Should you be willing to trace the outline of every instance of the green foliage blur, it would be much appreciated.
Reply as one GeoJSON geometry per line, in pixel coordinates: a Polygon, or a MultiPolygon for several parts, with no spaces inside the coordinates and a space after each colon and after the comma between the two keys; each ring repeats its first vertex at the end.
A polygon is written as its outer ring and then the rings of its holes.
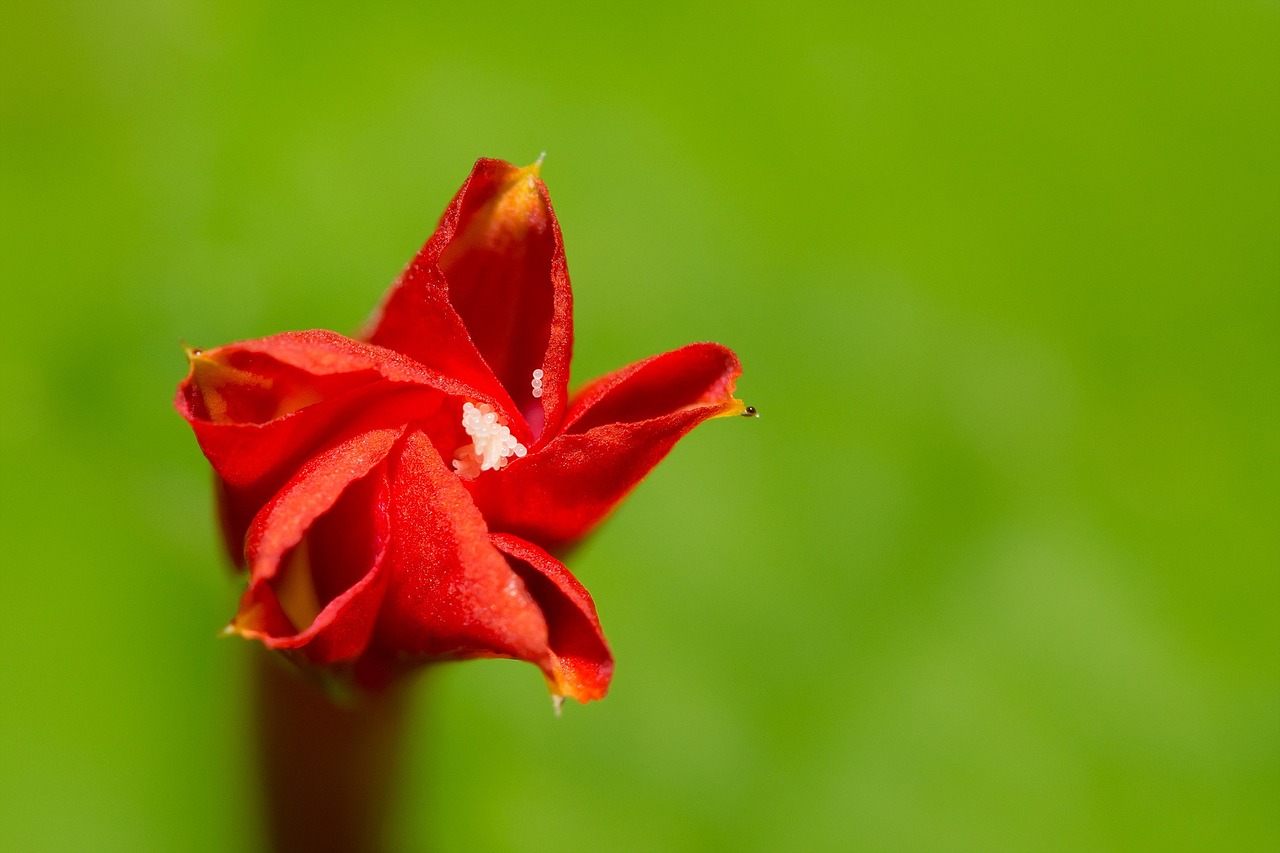
{"type": "Polygon", "coordinates": [[[169,400],[185,369],[182,342],[205,347],[293,328],[356,329],[422,241],[478,155],[529,163],[540,156],[565,235],[577,306],[576,381],[695,339],[730,344],[746,363],[740,393],[763,417],[709,422],[683,443],[570,564],[594,595],[619,665],[610,698],[554,717],[537,669],[505,660],[444,666],[421,678],[396,838],[402,850],[733,851],[1280,850],[1280,4],[1256,2],[1036,3],[310,4],[150,0],[58,3],[12,0],[0,6],[0,240],[4,576],[0,644],[0,849],[29,851],[253,850],[258,832],[245,706],[248,644],[217,638],[239,595],[215,538],[207,467],[169,400]]]}

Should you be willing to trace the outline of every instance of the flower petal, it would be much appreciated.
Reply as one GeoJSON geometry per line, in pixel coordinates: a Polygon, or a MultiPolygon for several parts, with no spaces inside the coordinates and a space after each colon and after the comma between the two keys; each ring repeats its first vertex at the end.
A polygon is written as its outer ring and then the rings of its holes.
{"type": "Polygon", "coordinates": [[[216,473],[219,513],[228,552],[237,563],[241,561],[245,535],[254,516],[318,450],[336,441],[365,431],[402,427],[411,421],[435,420],[446,433],[454,429],[455,406],[446,405],[450,399],[433,390],[378,381],[264,424],[213,424],[194,420],[191,427],[216,473]]]}
{"type": "MultiPolygon", "coordinates": [[[[461,443],[461,408],[463,400],[497,403],[492,397],[429,369],[396,352],[321,330],[281,334],[191,354],[191,370],[178,389],[174,406],[187,419],[219,479],[219,507],[228,549],[236,561],[250,520],[318,446],[338,432],[350,432],[354,420],[370,429],[403,425],[411,421],[427,424],[442,436],[455,435],[461,443]]],[[[531,441],[522,423],[512,425],[521,441],[531,441]]]]}
{"type": "MultiPolygon", "coordinates": [[[[492,398],[464,384],[434,372],[393,351],[359,342],[330,332],[310,331],[282,334],[191,354],[191,370],[178,389],[174,407],[188,420],[217,474],[234,486],[248,485],[284,462],[304,458],[315,437],[330,433],[335,421],[378,408],[390,424],[425,418],[449,399],[492,402],[492,398]],[[390,392],[419,392],[398,397],[399,405],[382,406],[390,392]]],[[[451,410],[443,416],[450,422],[459,416],[451,410]]]]}
{"type": "Polygon", "coordinates": [[[588,533],[665,456],[682,436],[705,419],[742,413],[744,405],[732,396],[741,365],[730,350],[715,344],[694,344],[633,364],[597,381],[579,393],[565,419],[565,431],[537,453],[516,461],[500,472],[483,475],[468,484],[492,530],[513,533],[551,550],[564,547],[588,533]]]}
{"type": "Polygon", "coordinates": [[[188,421],[216,423],[266,423],[351,389],[379,379],[431,388],[452,396],[491,399],[480,390],[418,362],[394,350],[350,338],[323,329],[282,333],[207,350],[189,350],[190,371],[179,387],[174,406],[188,421]]]}
{"type": "Polygon", "coordinates": [[[444,373],[486,391],[501,402],[500,409],[512,417],[519,411],[471,340],[463,321],[450,303],[448,284],[434,261],[425,258],[432,243],[428,243],[410,263],[392,286],[373,320],[373,329],[366,335],[372,343],[395,350],[444,373]]]}
{"type": "Polygon", "coordinates": [[[275,649],[292,650],[314,664],[330,664],[354,661],[367,649],[387,587],[386,557],[390,541],[389,488],[384,457],[398,434],[370,437],[358,447],[350,446],[301,472],[289,488],[260,513],[251,532],[250,548],[253,577],[232,627],[238,633],[275,649]],[[369,460],[374,460],[371,470],[364,471],[369,460]]]}
{"type": "Polygon", "coordinates": [[[733,397],[736,381],[741,373],[740,362],[732,351],[716,343],[696,343],[637,362],[598,379],[579,391],[573,400],[562,430],[569,434],[581,434],[599,425],[633,423],[666,416],[682,409],[707,406],[720,409],[710,416],[734,415],[743,412],[743,405],[733,397]]]}
{"type": "Polygon", "coordinates": [[[386,602],[374,642],[392,658],[411,663],[413,659],[433,658],[510,657],[537,662],[546,658],[547,627],[540,610],[498,550],[489,541],[486,525],[458,477],[447,466],[427,436],[415,431],[406,437],[402,451],[391,467],[392,570],[386,602]]]}
{"type": "Polygon", "coordinates": [[[547,624],[549,655],[543,669],[553,693],[574,698],[581,702],[602,699],[607,692],[614,668],[613,658],[603,634],[593,601],[587,591],[561,562],[533,544],[514,536],[495,534],[490,537],[493,544],[507,555],[509,562],[541,609],[547,624]]]}
{"type": "Polygon", "coordinates": [[[446,211],[434,235],[411,262],[389,292],[368,336],[374,343],[395,349],[500,397],[488,383],[495,379],[508,394],[503,411],[523,416],[535,437],[558,423],[565,406],[572,341],[572,299],[560,230],[545,186],[538,176],[539,164],[521,169],[499,160],[480,159],[446,211]]]}
{"type": "Polygon", "coordinates": [[[402,427],[359,432],[310,459],[273,499],[256,515],[246,538],[245,551],[254,582],[273,579],[285,554],[298,545],[316,519],[329,510],[354,482],[364,477],[387,457],[395,443],[404,432],[402,427]]]}

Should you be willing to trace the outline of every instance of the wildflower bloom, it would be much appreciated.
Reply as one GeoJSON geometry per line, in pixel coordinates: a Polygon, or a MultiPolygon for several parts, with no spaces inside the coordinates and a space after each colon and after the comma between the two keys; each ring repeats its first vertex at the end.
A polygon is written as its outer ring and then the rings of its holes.
{"type": "Polygon", "coordinates": [[[190,368],[174,402],[215,470],[223,532],[234,560],[248,571],[248,585],[229,630],[310,664],[349,671],[370,685],[427,660],[506,656],[540,666],[554,695],[586,701],[604,696],[614,667],[591,597],[555,555],[593,529],[686,432],[706,419],[745,412],[732,393],[741,366],[732,352],[716,344],[694,344],[627,366],[568,395],[573,304],[560,231],[538,171],[482,158],[445,212],[436,231],[395,282],[360,340],[325,331],[289,332],[189,354],[190,368]]]}

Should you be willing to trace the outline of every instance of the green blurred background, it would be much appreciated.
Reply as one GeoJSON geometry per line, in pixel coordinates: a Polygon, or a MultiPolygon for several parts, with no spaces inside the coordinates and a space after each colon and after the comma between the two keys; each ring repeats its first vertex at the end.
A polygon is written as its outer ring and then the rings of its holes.
{"type": "Polygon", "coordinates": [[[6,3],[0,6],[0,274],[2,278],[4,610],[0,628],[0,849],[29,851],[253,849],[257,832],[244,706],[247,645],[215,637],[238,597],[215,543],[206,466],[169,400],[185,367],[180,342],[206,346],[298,327],[354,331],[423,239],[478,155],[530,162],[543,151],[577,293],[577,381],[688,340],[714,339],[735,347],[746,365],[740,395],[764,413],[759,421],[712,421],[689,438],[571,564],[594,594],[619,663],[611,697],[554,718],[536,668],[490,661],[438,668],[418,684],[409,781],[395,833],[403,850],[1280,850],[1280,4],[1267,2],[1062,3],[490,4],[6,3]]]}

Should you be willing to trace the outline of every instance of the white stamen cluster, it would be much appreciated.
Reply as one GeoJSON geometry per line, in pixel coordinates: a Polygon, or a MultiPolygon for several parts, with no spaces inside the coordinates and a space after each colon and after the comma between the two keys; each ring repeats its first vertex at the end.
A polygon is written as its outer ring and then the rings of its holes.
{"type": "Polygon", "coordinates": [[[542,369],[535,369],[532,374],[532,396],[535,398],[541,398],[543,391],[542,381],[545,373],[542,369]]]}
{"type": "Polygon", "coordinates": [[[518,442],[490,405],[467,402],[463,405],[462,426],[472,441],[472,445],[465,445],[456,451],[453,466],[456,472],[465,479],[474,479],[485,470],[499,470],[507,465],[511,456],[522,457],[527,454],[527,448],[518,442]]]}

